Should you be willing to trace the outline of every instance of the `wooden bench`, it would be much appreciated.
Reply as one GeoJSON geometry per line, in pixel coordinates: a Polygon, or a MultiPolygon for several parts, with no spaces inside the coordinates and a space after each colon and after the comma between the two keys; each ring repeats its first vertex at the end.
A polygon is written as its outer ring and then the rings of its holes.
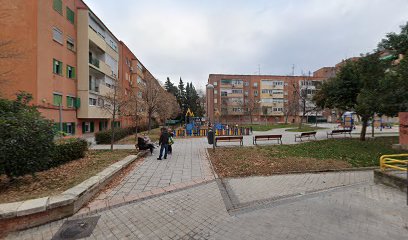
{"type": "Polygon", "coordinates": [[[336,130],[332,130],[331,132],[327,132],[327,138],[329,138],[329,136],[332,136],[332,139],[334,135],[339,135],[344,134],[346,137],[346,133],[347,134],[351,135],[349,136],[352,137],[351,134],[352,130],[350,129],[340,129],[336,130]]]}
{"type": "Polygon", "coordinates": [[[312,132],[303,132],[299,135],[295,135],[295,143],[299,137],[300,140],[301,142],[303,137],[308,137],[308,139],[313,136],[316,140],[316,131],[312,132]]]}
{"type": "Polygon", "coordinates": [[[277,140],[278,142],[278,143],[282,144],[282,135],[257,135],[253,137],[253,144],[256,145],[257,143],[257,141],[262,140],[260,141],[264,140],[266,141],[269,140],[277,140]]]}
{"type": "Polygon", "coordinates": [[[215,146],[217,146],[217,142],[240,142],[240,146],[243,146],[243,136],[217,136],[215,139],[215,146]]]}

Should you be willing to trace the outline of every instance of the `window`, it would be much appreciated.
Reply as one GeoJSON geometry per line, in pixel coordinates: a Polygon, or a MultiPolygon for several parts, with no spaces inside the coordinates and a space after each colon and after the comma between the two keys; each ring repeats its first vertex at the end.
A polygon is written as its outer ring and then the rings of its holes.
{"type": "Polygon", "coordinates": [[[142,83],[142,80],[140,76],[137,76],[137,83],[140,84],[142,83]]]}
{"type": "Polygon", "coordinates": [[[218,102],[217,98],[214,98],[214,103],[216,104],[218,102]]]}
{"type": "Polygon", "coordinates": [[[137,62],[137,68],[141,71],[143,71],[143,67],[140,62],[137,62]]]}
{"type": "Polygon", "coordinates": [[[62,36],[63,34],[61,30],[56,27],[53,27],[53,40],[54,40],[59,43],[62,44],[63,44],[63,36],[62,36]]]}
{"type": "Polygon", "coordinates": [[[245,91],[244,95],[247,96],[249,95],[249,92],[247,91],[245,91]]]}
{"type": "Polygon", "coordinates": [[[53,59],[53,73],[60,75],[62,75],[62,70],[63,64],[62,62],[55,59],[53,59]]]}
{"type": "Polygon", "coordinates": [[[221,96],[227,96],[227,92],[225,91],[221,91],[221,96]]]}
{"type": "Polygon", "coordinates": [[[89,106],[96,106],[97,102],[97,99],[93,98],[89,98],[89,106]]]}
{"type": "Polygon", "coordinates": [[[258,87],[258,83],[255,82],[253,85],[254,87],[258,87]]]}
{"type": "Polygon", "coordinates": [[[53,0],[53,9],[58,12],[62,15],[63,14],[62,9],[62,0],[53,0]]]}
{"type": "Polygon", "coordinates": [[[82,122],[82,131],[83,133],[87,133],[94,132],[94,122],[82,122]]]}
{"type": "Polygon", "coordinates": [[[70,108],[74,108],[75,106],[75,101],[76,103],[75,98],[75,97],[68,96],[66,97],[67,101],[67,107],[70,108]]]}
{"type": "Polygon", "coordinates": [[[73,25],[74,23],[75,15],[74,10],[73,12],[70,8],[66,7],[66,12],[67,20],[71,22],[73,25]]]}
{"type": "Polygon", "coordinates": [[[143,97],[141,96],[143,96],[141,91],[138,92],[138,97],[141,98],[143,97]]]}
{"type": "Polygon", "coordinates": [[[95,92],[99,92],[99,84],[97,80],[90,75],[89,78],[89,90],[95,92]]]}
{"type": "Polygon", "coordinates": [[[241,80],[232,80],[232,84],[237,85],[242,85],[243,83],[243,81],[241,80]]]}
{"type": "Polygon", "coordinates": [[[216,81],[212,84],[215,86],[219,85],[218,84],[218,82],[216,81]]]}
{"type": "Polygon", "coordinates": [[[232,80],[226,79],[222,79],[221,82],[221,84],[226,85],[231,84],[232,80]]]}
{"type": "Polygon", "coordinates": [[[214,90],[214,94],[218,94],[218,90],[214,90]]]}
{"type": "Polygon", "coordinates": [[[75,43],[74,39],[68,36],[67,37],[67,42],[66,40],[67,48],[70,50],[75,51],[75,43]]]}
{"type": "Polygon", "coordinates": [[[56,106],[62,105],[62,95],[60,94],[54,93],[53,96],[53,105],[56,106]]]}
{"type": "Polygon", "coordinates": [[[68,133],[66,134],[74,135],[75,133],[75,124],[74,122],[70,122],[68,123],[63,123],[63,132],[68,133]]]}
{"type": "Polygon", "coordinates": [[[249,82],[246,81],[244,84],[244,86],[249,86],[249,82]]]}
{"type": "Polygon", "coordinates": [[[104,107],[104,100],[102,98],[98,98],[98,106],[100,107],[104,107]]]}
{"type": "Polygon", "coordinates": [[[66,75],[68,78],[75,79],[76,76],[75,67],[74,67],[67,65],[67,71],[66,75]]]}
{"type": "Polygon", "coordinates": [[[256,89],[254,92],[254,96],[258,96],[258,91],[256,89]]]}
{"type": "Polygon", "coordinates": [[[233,89],[232,92],[234,94],[242,94],[243,92],[243,90],[241,89],[233,89]]]}

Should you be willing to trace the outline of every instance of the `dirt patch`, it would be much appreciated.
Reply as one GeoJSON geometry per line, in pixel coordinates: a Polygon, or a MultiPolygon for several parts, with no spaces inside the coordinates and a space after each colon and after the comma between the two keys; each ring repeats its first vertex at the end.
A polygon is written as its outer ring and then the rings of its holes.
{"type": "Polygon", "coordinates": [[[99,150],[97,151],[88,151],[85,158],[72,161],[55,168],[35,174],[35,176],[27,175],[17,178],[11,182],[7,179],[5,175],[0,175],[0,203],[13,202],[59,194],[60,193],[72,187],[93,176],[107,167],[129,155],[133,154],[137,154],[137,150],[124,150],[104,151],[99,150]]]}
{"type": "Polygon", "coordinates": [[[239,177],[261,175],[270,175],[274,173],[296,172],[319,171],[333,169],[339,169],[350,168],[353,166],[346,161],[329,159],[321,159],[301,157],[293,157],[289,156],[281,157],[275,157],[271,156],[271,151],[256,147],[240,148],[223,148],[217,149],[215,153],[211,150],[208,151],[215,170],[220,177],[239,177]]]}

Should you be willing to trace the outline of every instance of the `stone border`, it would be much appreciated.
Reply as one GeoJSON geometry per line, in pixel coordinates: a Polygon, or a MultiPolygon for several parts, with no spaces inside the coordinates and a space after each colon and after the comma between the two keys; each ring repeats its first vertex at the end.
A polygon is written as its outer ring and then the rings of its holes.
{"type": "Polygon", "coordinates": [[[49,222],[61,219],[70,216],[74,214],[105,186],[123,169],[140,157],[145,155],[148,151],[138,152],[138,155],[130,155],[108,167],[94,176],[71,188],[57,195],[17,202],[0,204],[0,229],[2,229],[2,233],[0,235],[8,232],[20,230],[40,225],[49,222]]]}

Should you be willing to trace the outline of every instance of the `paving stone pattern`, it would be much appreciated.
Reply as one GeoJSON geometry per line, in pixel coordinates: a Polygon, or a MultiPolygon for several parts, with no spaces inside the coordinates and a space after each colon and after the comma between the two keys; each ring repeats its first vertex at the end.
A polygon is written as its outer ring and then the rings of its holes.
{"type": "Polygon", "coordinates": [[[157,160],[159,153],[159,149],[155,148],[153,157],[148,153],[144,162],[132,171],[123,179],[119,185],[112,189],[99,195],[96,199],[101,200],[124,197],[150,191],[158,188],[162,188],[179,183],[190,182],[197,179],[213,178],[211,167],[206,155],[204,138],[196,138],[194,139],[176,139],[173,148],[173,155],[168,155],[168,159],[157,160]]]}
{"type": "MultiPolygon", "coordinates": [[[[96,227],[89,239],[323,239],[406,239],[408,232],[408,209],[405,204],[405,195],[400,191],[381,185],[375,185],[371,182],[347,188],[340,188],[335,191],[321,194],[315,197],[273,207],[232,216],[227,213],[223,201],[216,183],[212,182],[200,186],[137,202],[100,212],[100,218],[96,227]]],[[[50,239],[58,230],[64,220],[56,222],[10,235],[7,239],[50,239]]]]}
{"type": "Polygon", "coordinates": [[[233,201],[240,204],[257,200],[264,199],[284,197],[299,193],[304,194],[315,191],[365,182],[373,181],[373,171],[339,171],[341,172],[318,173],[297,174],[277,175],[262,177],[262,176],[243,178],[229,179],[225,179],[224,182],[229,192],[233,192],[231,196],[233,201]]]}

